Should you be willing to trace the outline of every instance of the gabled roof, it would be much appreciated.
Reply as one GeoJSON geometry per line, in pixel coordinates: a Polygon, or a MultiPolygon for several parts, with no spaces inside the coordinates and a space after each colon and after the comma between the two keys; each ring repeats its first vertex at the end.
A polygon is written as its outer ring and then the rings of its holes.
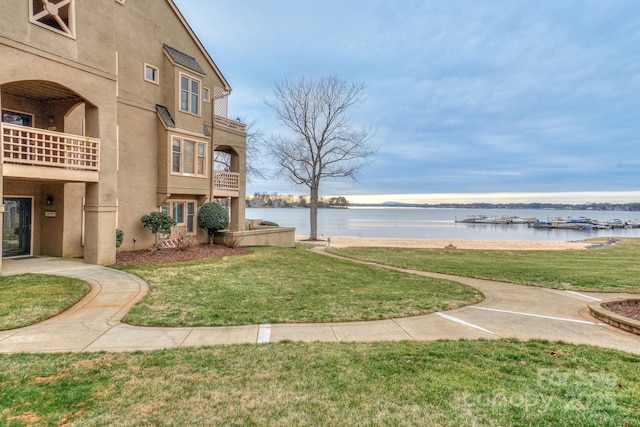
{"type": "Polygon", "coordinates": [[[214,70],[216,74],[222,82],[225,90],[230,91],[231,89],[226,79],[212,59],[205,48],[196,35],[184,17],[175,4],[173,0],[166,0],[176,15],[180,20],[186,29],[209,63],[209,64],[214,70]]]}
{"type": "Polygon", "coordinates": [[[164,49],[173,61],[177,64],[194,71],[202,75],[206,75],[205,71],[200,65],[195,58],[170,46],[166,44],[163,44],[164,49]]]}

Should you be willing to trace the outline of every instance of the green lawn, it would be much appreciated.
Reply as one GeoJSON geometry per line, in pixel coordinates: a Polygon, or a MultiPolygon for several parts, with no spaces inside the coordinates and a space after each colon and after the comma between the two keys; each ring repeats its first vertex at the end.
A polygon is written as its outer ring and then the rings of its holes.
{"type": "Polygon", "coordinates": [[[618,292],[640,292],[640,239],[623,239],[613,246],[582,250],[544,251],[465,250],[449,249],[374,248],[357,248],[331,249],[330,252],[343,256],[401,267],[433,272],[496,280],[559,289],[588,290],[618,292]]]}
{"type": "Polygon", "coordinates": [[[34,274],[25,274],[13,276],[0,276],[0,330],[17,328],[37,323],[63,311],[78,301],[90,291],[90,285],[82,280],[50,275],[34,274]]]}
{"type": "Polygon", "coordinates": [[[141,277],[150,284],[150,293],[126,315],[124,322],[140,325],[171,326],[211,326],[295,322],[350,321],[400,317],[450,309],[480,301],[483,297],[478,291],[457,283],[417,276],[332,258],[313,253],[304,248],[291,249],[281,248],[254,248],[249,255],[210,258],[186,263],[144,266],[129,266],[122,269],[141,277]]]}
{"type": "Polygon", "coordinates": [[[536,341],[501,340],[497,341],[463,341],[327,344],[287,343],[154,351],[150,352],[19,355],[0,355],[0,425],[25,426],[66,425],[99,426],[109,425],[128,426],[152,425],[269,426],[481,426],[640,426],[640,356],[592,347],[536,341]]]}

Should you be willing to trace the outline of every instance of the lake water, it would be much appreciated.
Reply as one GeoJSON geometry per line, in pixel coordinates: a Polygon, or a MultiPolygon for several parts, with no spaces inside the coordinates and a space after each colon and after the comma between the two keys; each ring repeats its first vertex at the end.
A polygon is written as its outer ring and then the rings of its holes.
{"type": "MultiPolygon", "coordinates": [[[[509,240],[530,240],[573,241],[596,237],[640,237],[640,228],[630,229],[595,230],[590,232],[561,229],[538,229],[529,227],[525,224],[478,224],[456,223],[456,219],[461,220],[473,215],[533,217],[543,220],[550,218],[585,217],[603,221],[615,219],[636,220],[640,217],[640,212],[553,210],[483,209],[401,208],[397,207],[351,207],[347,209],[318,209],[318,234],[326,237],[335,236],[440,239],[509,240]]],[[[246,208],[246,218],[269,220],[282,226],[295,227],[297,235],[309,235],[309,210],[298,208],[246,208]]]]}

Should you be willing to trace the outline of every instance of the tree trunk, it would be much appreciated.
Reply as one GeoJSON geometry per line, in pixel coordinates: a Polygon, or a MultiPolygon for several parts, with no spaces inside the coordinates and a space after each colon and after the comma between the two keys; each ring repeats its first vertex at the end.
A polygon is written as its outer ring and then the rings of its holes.
{"type": "Polygon", "coordinates": [[[319,196],[319,187],[317,184],[313,184],[310,188],[310,240],[317,240],[318,233],[317,230],[318,204],[319,196]]]}

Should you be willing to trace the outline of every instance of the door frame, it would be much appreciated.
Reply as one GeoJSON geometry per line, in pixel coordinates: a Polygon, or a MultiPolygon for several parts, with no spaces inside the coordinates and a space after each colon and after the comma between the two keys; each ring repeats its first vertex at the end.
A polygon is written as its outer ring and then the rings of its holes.
{"type": "MultiPolygon", "coordinates": [[[[2,258],[6,259],[17,258],[22,257],[33,256],[34,250],[34,223],[35,215],[34,202],[35,196],[17,195],[3,195],[2,198],[3,206],[6,199],[30,199],[31,203],[30,223],[29,248],[29,253],[25,254],[9,256],[5,256],[4,251],[2,251],[2,258]]],[[[3,212],[2,232],[4,232],[5,223],[4,222],[4,214],[3,212]]],[[[4,239],[4,236],[1,237],[4,239]]]]}

